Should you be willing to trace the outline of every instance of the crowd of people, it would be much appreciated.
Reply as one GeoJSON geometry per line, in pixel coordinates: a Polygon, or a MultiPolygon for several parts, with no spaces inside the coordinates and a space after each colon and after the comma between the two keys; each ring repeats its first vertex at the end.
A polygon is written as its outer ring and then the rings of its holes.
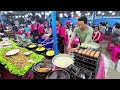
{"type": "MultiPolygon", "coordinates": [[[[56,29],[58,40],[57,38],[58,42],[58,49],[60,53],[64,53],[64,46],[67,45],[67,49],[68,51],[72,49],[71,44],[75,36],[78,36],[80,43],[81,45],[81,43],[85,43],[93,41],[97,43],[100,43],[98,42],[101,36],[101,35],[105,35],[106,31],[108,31],[108,26],[109,28],[107,21],[106,23],[100,22],[100,24],[93,27],[87,24],[87,17],[83,16],[79,18],[78,19],[77,23],[74,27],[73,23],[72,25],[69,19],[67,20],[66,25],[62,25],[60,22],[60,21],[59,17],[56,17],[56,29]]],[[[29,38],[31,37],[33,38],[32,42],[34,43],[38,43],[38,40],[41,39],[44,34],[49,34],[49,36],[46,36],[46,40],[53,37],[52,32],[52,25],[48,25],[48,22],[46,21],[42,23],[37,19],[32,19],[28,22],[30,23],[20,24],[18,20],[17,20],[13,23],[8,23],[4,25],[6,30],[10,30],[16,34],[20,30],[24,30],[24,33],[22,33],[26,35],[26,38],[28,33],[29,35],[28,39],[29,38]]],[[[112,32],[112,36],[113,36],[112,40],[114,43],[118,42],[120,34],[120,24],[118,23],[116,23],[113,28],[112,32]]],[[[2,24],[0,21],[0,32],[4,32],[3,27],[2,29],[2,24]]]]}

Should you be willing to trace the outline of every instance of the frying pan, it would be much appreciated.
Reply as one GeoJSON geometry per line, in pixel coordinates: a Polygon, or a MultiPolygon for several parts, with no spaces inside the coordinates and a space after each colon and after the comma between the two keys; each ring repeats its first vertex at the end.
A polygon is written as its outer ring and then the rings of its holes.
{"type": "Polygon", "coordinates": [[[60,68],[64,68],[62,67],[60,67],[54,64],[54,62],[57,58],[62,57],[66,58],[67,57],[72,58],[70,59],[74,60],[74,58],[68,54],[59,54],[55,56],[52,58],[52,63],[56,66],[60,68]]]}

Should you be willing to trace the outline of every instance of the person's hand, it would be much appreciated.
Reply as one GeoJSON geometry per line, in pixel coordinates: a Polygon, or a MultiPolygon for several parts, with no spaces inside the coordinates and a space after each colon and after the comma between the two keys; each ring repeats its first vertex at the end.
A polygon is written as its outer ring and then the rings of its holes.
{"type": "Polygon", "coordinates": [[[72,52],[72,50],[71,45],[68,45],[67,50],[68,53],[72,52]]]}
{"type": "Polygon", "coordinates": [[[36,36],[35,39],[38,39],[39,37],[40,36],[36,36]]]}
{"type": "Polygon", "coordinates": [[[48,40],[49,38],[49,36],[46,36],[45,40],[48,40]]]}

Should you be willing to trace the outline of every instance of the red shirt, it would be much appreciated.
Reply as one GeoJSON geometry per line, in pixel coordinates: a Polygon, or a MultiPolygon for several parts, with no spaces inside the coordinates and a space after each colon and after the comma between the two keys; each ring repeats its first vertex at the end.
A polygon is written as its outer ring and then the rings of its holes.
{"type": "Polygon", "coordinates": [[[101,34],[98,30],[97,32],[94,31],[92,35],[92,40],[94,41],[98,41],[100,38],[101,34]]]}

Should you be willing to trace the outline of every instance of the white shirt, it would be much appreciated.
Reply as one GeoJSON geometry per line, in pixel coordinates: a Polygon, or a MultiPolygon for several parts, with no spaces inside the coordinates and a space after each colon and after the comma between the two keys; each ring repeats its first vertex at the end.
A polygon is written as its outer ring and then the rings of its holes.
{"type": "Polygon", "coordinates": [[[66,32],[68,36],[68,39],[72,34],[72,29],[70,28],[71,29],[66,29],[66,32]]]}

